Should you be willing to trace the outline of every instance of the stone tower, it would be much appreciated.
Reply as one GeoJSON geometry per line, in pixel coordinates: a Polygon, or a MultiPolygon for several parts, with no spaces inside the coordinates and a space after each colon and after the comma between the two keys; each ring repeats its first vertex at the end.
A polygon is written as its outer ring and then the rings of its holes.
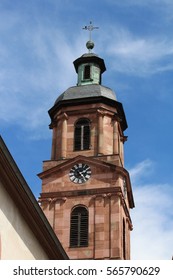
{"type": "Polygon", "coordinates": [[[74,61],[74,66],[77,73],[77,85],[69,88],[58,97],[49,113],[51,119],[50,128],[53,132],[52,141],[51,159],[43,162],[43,172],[38,175],[42,181],[42,192],[40,196],[40,203],[43,210],[64,248],[70,259],[130,259],[130,232],[132,229],[132,223],[129,210],[134,207],[133,195],[130,181],[129,174],[124,167],[124,153],[123,146],[127,138],[124,134],[127,124],[122,104],[117,101],[115,94],[111,89],[102,85],[101,80],[103,72],[106,70],[104,60],[99,57],[91,51],[94,45],[90,40],[87,44],[89,52],[83,55],[74,61]]]}

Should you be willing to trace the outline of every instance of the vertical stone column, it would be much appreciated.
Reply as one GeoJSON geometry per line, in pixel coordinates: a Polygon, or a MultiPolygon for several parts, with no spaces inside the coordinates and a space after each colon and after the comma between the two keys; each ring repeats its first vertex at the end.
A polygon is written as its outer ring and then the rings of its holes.
{"type": "Polygon", "coordinates": [[[120,148],[121,146],[120,151],[120,155],[122,164],[124,167],[124,142],[127,141],[127,136],[124,136],[124,135],[120,137],[120,148]]]}
{"type": "Polygon", "coordinates": [[[64,219],[65,221],[64,212],[65,214],[64,210],[65,206],[64,205],[66,201],[66,198],[56,198],[54,202],[55,204],[54,209],[54,229],[55,233],[62,244],[65,250],[66,250],[66,247],[69,247],[69,239],[67,242],[67,238],[65,232],[65,226],[64,219]]]}
{"type": "Polygon", "coordinates": [[[109,259],[110,257],[110,214],[109,209],[110,211],[109,199],[106,194],[102,194],[95,197],[94,206],[94,231],[93,256],[94,259],[109,259]]]}
{"type": "Polygon", "coordinates": [[[61,146],[61,158],[66,158],[67,154],[67,121],[68,117],[67,114],[64,113],[61,120],[62,120],[62,131],[61,146]]]}
{"type": "Polygon", "coordinates": [[[104,257],[104,221],[104,209],[103,211],[104,205],[104,198],[101,196],[97,196],[95,199],[95,259],[103,259],[104,257]]]}
{"type": "Polygon", "coordinates": [[[99,110],[97,111],[98,113],[98,147],[97,151],[98,155],[102,155],[104,152],[102,151],[104,151],[103,147],[104,149],[104,135],[103,126],[104,116],[104,112],[99,110]]]}
{"type": "Polygon", "coordinates": [[[51,199],[50,203],[49,204],[49,211],[48,220],[53,229],[54,229],[54,223],[55,209],[55,204],[54,199],[51,199]]]}
{"type": "Polygon", "coordinates": [[[54,210],[55,212],[54,205],[54,200],[50,198],[46,198],[48,199],[39,199],[39,202],[41,206],[41,208],[43,211],[45,215],[53,229],[54,229],[54,210]]]}
{"type": "Polygon", "coordinates": [[[126,254],[126,259],[129,260],[130,260],[131,256],[130,255],[130,230],[132,230],[132,229],[129,224],[129,222],[126,218],[126,232],[127,230],[126,243],[127,243],[126,246],[127,249],[126,254]]]}
{"type": "Polygon", "coordinates": [[[112,195],[110,199],[111,215],[110,219],[111,237],[111,258],[116,259],[121,259],[121,253],[122,249],[121,240],[121,219],[120,198],[116,195],[112,195]]]}
{"type": "Polygon", "coordinates": [[[52,135],[53,133],[52,140],[52,145],[51,156],[51,160],[55,160],[56,158],[56,148],[57,142],[56,144],[57,129],[57,124],[55,124],[52,126],[53,130],[52,135]]]}
{"type": "Polygon", "coordinates": [[[122,136],[120,139],[120,156],[123,167],[124,165],[124,140],[122,136]]]}
{"type": "Polygon", "coordinates": [[[114,119],[113,122],[113,154],[118,154],[119,152],[119,145],[118,141],[119,143],[118,130],[118,123],[116,119],[114,119]]]}
{"type": "Polygon", "coordinates": [[[89,246],[91,247],[92,253],[92,259],[95,259],[95,201],[96,197],[94,194],[91,199],[89,203],[90,203],[90,206],[88,210],[89,210],[89,246]]]}
{"type": "Polygon", "coordinates": [[[110,200],[109,195],[108,197],[106,193],[104,196],[103,194],[104,200],[104,210],[105,208],[104,213],[104,258],[106,259],[110,259],[110,230],[111,232],[110,223],[110,200]]]}

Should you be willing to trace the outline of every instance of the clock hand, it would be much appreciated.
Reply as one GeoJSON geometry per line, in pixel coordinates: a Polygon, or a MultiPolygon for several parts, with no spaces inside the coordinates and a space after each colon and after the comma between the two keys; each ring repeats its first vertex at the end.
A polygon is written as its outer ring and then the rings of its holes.
{"type": "Polygon", "coordinates": [[[85,180],[86,180],[84,174],[82,174],[86,172],[84,171],[78,171],[79,175],[85,180]]]}
{"type": "Polygon", "coordinates": [[[84,173],[79,171],[80,176],[85,176],[82,174],[84,173]]]}

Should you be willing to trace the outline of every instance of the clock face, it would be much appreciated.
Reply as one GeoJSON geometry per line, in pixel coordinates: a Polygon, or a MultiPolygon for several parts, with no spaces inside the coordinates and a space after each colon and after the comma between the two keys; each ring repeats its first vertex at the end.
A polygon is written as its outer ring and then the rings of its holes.
{"type": "Polygon", "coordinates": [[[71,169],[69,173],[70,180],[75,183],[82,184],[80,183],[84,183],[90,178],[91,174],[91,170],[90,168],[87,164],[81,163],[77,163],[79,164],[74,165],[71,169]]]}

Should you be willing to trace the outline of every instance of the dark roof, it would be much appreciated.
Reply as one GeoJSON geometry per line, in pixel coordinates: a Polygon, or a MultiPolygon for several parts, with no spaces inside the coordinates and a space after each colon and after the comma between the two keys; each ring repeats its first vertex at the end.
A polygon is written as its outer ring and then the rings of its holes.
{"type": "Polygon", "coordinates": [[[90,84],[88,85],[84,85],[71,87],[69,88],[60,95],[55,102],[56,105],[59,101],[67,100],[71,100],[84,98],[93,97],[105,97],[110,99],[116,101],[116,96],[114,92],[109,88],[101,85],[95,84],[90,84]]]}
{"type": "Polygon", "coordinates": [[[31,229],[44,250],[50,259],[69,259],[61,244],[48,221],[32,192],[25,180],[14,160],[0,135],[0,177],[4,187],[11,197],[15,203],[24,219],[31,229]]]}

